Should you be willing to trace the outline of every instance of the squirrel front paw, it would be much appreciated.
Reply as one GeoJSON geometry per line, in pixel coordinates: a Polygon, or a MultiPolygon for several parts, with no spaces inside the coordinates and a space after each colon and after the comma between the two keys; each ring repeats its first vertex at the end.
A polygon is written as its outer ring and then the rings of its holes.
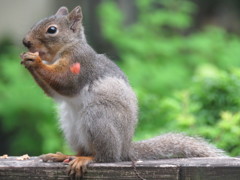
{"type": "Polygon", "coordinates": [[[26,68],[35,67],[42,62],[40,55],[39,57],[39,52],[31,53],[33,52],[26,52],[20,55],[21,59],[22,59],[21,64],[23,64],[26,68]]]}

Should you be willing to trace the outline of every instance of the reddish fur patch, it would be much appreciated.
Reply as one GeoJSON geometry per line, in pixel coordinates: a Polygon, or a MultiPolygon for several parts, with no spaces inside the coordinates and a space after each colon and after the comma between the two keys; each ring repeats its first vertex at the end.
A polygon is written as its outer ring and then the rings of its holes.
{"type": "Polygon", "coordinates": [[[77,75],[78,74],[80,73],[80,63],[77,63],[73,64],[70,68],[70,69],[72,73],[77,75]]]}

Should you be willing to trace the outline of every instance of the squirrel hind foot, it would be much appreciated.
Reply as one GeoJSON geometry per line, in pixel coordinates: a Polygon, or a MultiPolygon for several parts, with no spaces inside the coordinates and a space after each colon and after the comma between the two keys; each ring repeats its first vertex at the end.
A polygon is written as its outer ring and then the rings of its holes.
{"type": "Polygon", "coordinates": [[[75,158],[71,161],[70,161],[69,165],[67,169],[68,175],[72,178],[78,178],[82,177],[87,170],[87,167],[89,163],[93,162],[93,157],[83,156],[78,156],[75,158]]]}
{"type": "Polygon", "coordinates": [[[60,153],[62,152],[58,152],[56,153],[52,153],[44,154],[40,156],[40,160],[41,158],[43,162],[64,162],[65,160],[70,158],[71,156],[60,153]]]}

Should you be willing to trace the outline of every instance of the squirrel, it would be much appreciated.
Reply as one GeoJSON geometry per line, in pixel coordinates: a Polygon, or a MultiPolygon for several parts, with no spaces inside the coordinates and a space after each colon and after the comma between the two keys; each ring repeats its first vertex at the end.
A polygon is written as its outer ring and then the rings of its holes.
{"type": "Polygon", "coordinates": [[[153,160],[165,158],[215,157],[225,156],[225,152],[217,148],[198,137],[191,137],[181,133],[169,133],[161,135],[151,139],[137,142],[131,142],[137,122],[138,111],[137,98],[130,85],[126,76],[117,65],[104,55],[96,53],[93,49],[87,42],[84,32],[84,28],[82,24],[83,17],[81,7],[77,6],[70,13],[66,7],[61,7],[55,14],[40,21],[33,26],[23,39],[23,44],[29,51],[20,55],[22,59],[21,64],[25,66],[37,83],[47,95],[51,97],[56,101],[59,115],[60,125],[66,140],[70,146],[77,154],[76,156],[66,155],[59,153],[53,154],[49,153],[41,156],[42,161],[62,161],[69,162],[69,175],[82,176],[85,171],[88,164],[92,162],[113,162],[137,160],[153,160]]]}

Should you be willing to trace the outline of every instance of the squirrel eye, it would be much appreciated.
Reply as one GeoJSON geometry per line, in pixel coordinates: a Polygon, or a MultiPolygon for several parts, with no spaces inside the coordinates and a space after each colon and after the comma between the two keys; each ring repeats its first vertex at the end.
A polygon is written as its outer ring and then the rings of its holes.
{"type": "Polygon", "coordinates": [[[55,34],[57,31],[57,27],[53,26],[51,26],[47,29],[47,33],[51,34],[55,34]]]}

